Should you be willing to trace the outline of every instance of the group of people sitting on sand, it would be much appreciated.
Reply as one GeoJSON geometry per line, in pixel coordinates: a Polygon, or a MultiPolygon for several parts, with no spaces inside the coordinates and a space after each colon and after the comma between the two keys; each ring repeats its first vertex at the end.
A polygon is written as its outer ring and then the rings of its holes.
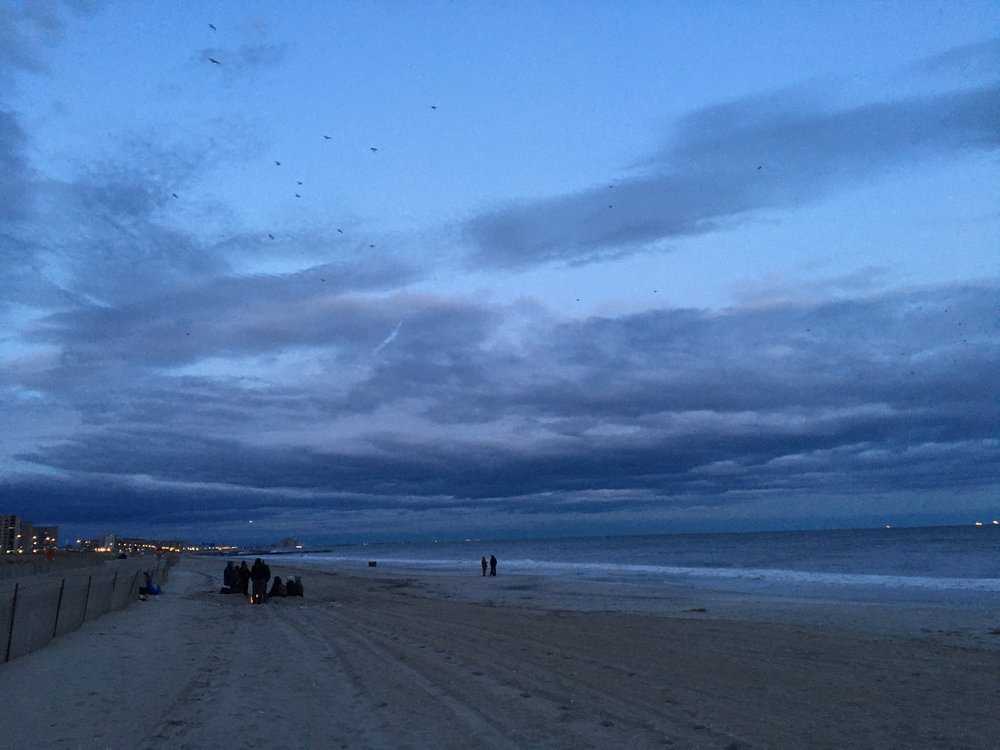
{"type": "Polygon", "coordinates": [[[280,577],[274,576],[270,591],[266,589],[271,577],[270,567],[260,558],[256,558],[251,568],[244,560],[238,568],[232,561],[227,562],[223,575],[223,586],[219,593],[239,593],[249,597],[251,603],[262,603],[271,597],[304,596],[304,590],[300,576],[288,577],[284,583],[280,577]]]}

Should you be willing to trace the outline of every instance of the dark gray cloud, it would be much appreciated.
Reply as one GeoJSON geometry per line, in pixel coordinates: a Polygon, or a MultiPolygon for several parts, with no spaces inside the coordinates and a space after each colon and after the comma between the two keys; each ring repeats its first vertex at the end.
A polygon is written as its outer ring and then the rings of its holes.
{"type": "Polygon", "coordinates": [[[14,2],[0,5],[0,69],[7,68],[35,73],[46,71],[44,48],[58,41],[65,26],[59,4],[48,2],[14,2]]]}
{"type": "Polygon", "coordinates": [[[21,72],[44,74],[49,70],[46,63],[48,50],[62,39],[66,24],[67,10],[70,15],[82,16],[94,13],[103,3],[99,0],[47,0],[43,2],[28,0],[14,0],[0,4],[0,89],[11,83],[13,74],[21,72]]]}
{"type": "MultiPolygon", "coordinates": [[[[70,484],[146,477],[162,499],[178,493],[177,510],[156,510],[179,523],[195,484],[210,496],[256,492],[246,508],[321,514],[399,508],[420,516],[470,512],[492,503],[512,515],[586,517],[626,511],[653,515],[678,508],[738,506],[759,493],[781,493],[797,508],[809,498],[936,491],[973,492],[995,483],[1000,465],[996,404],[1000,396],[995,288],[958,286],[831,303],[722,312],[666,311],[551,325],[528,346],[509,347],[495,334],[504,321],[497,311],[415,302],[371,366],[347,390],[243,383],[236,379],[159,377],[152,388],[143,380],[85,407],[105,416],[65,442],[40,446],[18,458],[66,476],[70,484]],[[258,445],[249,437],[255,430],[291,428],[385,410],[425,421],[428,429],[387,431],[376,425],[353,433],[349,449],[258,445]],[[462,429],[496,428],[471,438],[460,437],[462,429]]],[[[363,331],[358,339],[368,348],[380,337],[363,331]]],[[[89,394],[59,386],[61,394],[89,394]]]]}
{"type": "Polygon", "coordinates": [[[699,110],[682,121],[667,148],[647,161],[644,174],[568,195],[503,208],[472,218],[465,230],[475,249],[468,261],[474,266],[522,267],[551,262],[585,262],[636,251],[672,238],[707,233],[763,210],[800,205],[923,160],[948,157],[972,150],[995,150],[1000,143],[1000,87],[985,87],[832,111],[789,93],[744,99],[699,110]]]}
{"type": "Polygon", "coordinates": [[[5,198],[0,204],[0,221],[7,222],[21,218],[26,214],[28,206],[28,197],[23,187],[31,180],[31,171],[25,153],[27,138],[15,115],[10,112],[0,111],[0,192],[5,198]]]}
{"type": "Polygon", "coordinates": [[[204,242],[172,225],[165,210],[175,199],[171,193],[190,183],[201,169],[191,149],[166,147],[134,141],[121,144],[117,159],[94,157],[72,180],[60,181],[36,173],[25,158],[26,139],[16,117],[0,118],[0,157],[7,168],[0,177],[12,196],[0,210],[5,241],[0,251],[11,272],[0,279],[4,300],[44,310],[76,307],[87,302],[116,303],[215,276],[229,269],[224,260],[207,253],[204,242]]]}
{"type": "Polygon", "coordinates": [[[959,400],[978,398],[986,372],[978,354],[995,333],[990,311],[996,297],[982,288],[970,287],[849,301],[708,313],[696,310],[662,310],[616,318],[597,318],[558,324],[513,351],[484,348],[477,340],[463,340],[459,367],[447,371],[434,366],[435,358],[449,365],[451,361],[425,346],[419,352],[390,347],[369,379],[358,387],[376,402],[401,391],[406,383],[415,392],[440,392],[453,382],[455,391],[435,401],[433,415],[443,421],[468,420],[481,413],[485,421],[513,411],[554,419],[581,414],[588,418],[631,419],[664,411],[738,411],[823,405],[840,408],[876,401],[907,408],[927,395],[923,388],[949,389],[959,400]]]}
{"type": "Polygon", "coordinates": [[[917,72],[935,74],[959,74],[967,78],[973,75],[980,75],[993,79],[1000,68],[1000,38],[992,38],[978,43],[956,47],[920,61],[913,69],[917,72]]]}
{"type": "Polygon", "coordinates": [[[52,314],[42,319],[26,334],[27,340],[58,345],[62,352],[61,367],[159,367],[192,363],[209,356],[238,358],[307,347],[333,347],[342,352],[357,353],[373,352],[399,325],[416,326],[439,341],[464,335],[485,312],[470,305],[443,301],[434,302],[400,295],[385,300],[354,296],[355,292],[380,290],[409,280],[411,271],[400,265],[363,261],[350,263],[329,263],[289,275],[227,277],[199,286],[115,307],[93,306],[52,314]]]}
{"type": "Polygon", "coordinates": [[[319,291],[367,290],[399,283],[414,276],[413,264],[400,262],[384,251],[374,255],[360,239],[351,243],[331,229],[326,232],[298,230],[248,232],[244,226],[230,228],[223,208],[209,205],[214,225],[208,227],[203,216],[193,215],[189,191],[217,164],[246,158],[246,139],[211,136],[197,143],[160,143],[134,136],[117,141],[113,155],[92,154],[68,180],[44,179],[32,171],[25,155],[27,139],[15,116],[0,113],[0,182],[9,187],[10,198],[0,209],[4,241],[0,253],[11,271],[0,278],[4,303],[18,303],[44,312],[59,311],[41,327],[58,328],[68,319],[86,342],[109,340],[108,332],[134,327],[135,333],[165,333],[164,326],[190,327],[200,320],[204,328],[228,314],[247,318],[237,306],[274,305],[319,291]],[[240,275],[239,268],[262,260],[280,264],[283,257],[302,270],[282,274],[240,275]],[[88,322],[100,327],[104,335],[86,331],[88,322]],[[319,258],[302,264],[300,257],[319,258]]]}

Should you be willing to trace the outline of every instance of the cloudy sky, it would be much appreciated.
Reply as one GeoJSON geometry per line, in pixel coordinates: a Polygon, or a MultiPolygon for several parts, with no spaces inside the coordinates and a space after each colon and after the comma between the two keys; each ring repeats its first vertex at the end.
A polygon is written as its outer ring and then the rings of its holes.
{"type": "Polygon", "coordinates": [[[410,538],[457,538],[958,523],[1000,515],[1000,252],[1000,7],[994,2],[731,3],[607,2],[0,2],[0,511],[62,526],[64,538],[103,533],[265,543],[293,534],[309,543],[410,538]]]}

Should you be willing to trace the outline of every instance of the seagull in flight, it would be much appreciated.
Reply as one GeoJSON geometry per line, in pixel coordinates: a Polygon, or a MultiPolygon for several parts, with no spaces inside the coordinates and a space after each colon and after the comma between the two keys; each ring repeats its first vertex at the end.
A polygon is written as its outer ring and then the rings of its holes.
{"type": "Polygon", "coordinates": [[[326,140],[330,140],[331,138],[331,136],[327,135],[324,134],[323,137],[326,140]]]}
{"type": "Polygon", "coordinates": [[[217,30],[215,26],[211,23],[208,23],[209,28],[214,31],[216,31],[217,30]]]}
{"type": "Polygon", "coordinates": [[[210,57],[209,60],[212,63],[217,65],[221,65],[220,61],[210,57]]]}
{"type": "Polygon", "coordinates": [[[370,147],[370,151],[375,154],[378,150],[378,148],[376,147],[370,147]]]}

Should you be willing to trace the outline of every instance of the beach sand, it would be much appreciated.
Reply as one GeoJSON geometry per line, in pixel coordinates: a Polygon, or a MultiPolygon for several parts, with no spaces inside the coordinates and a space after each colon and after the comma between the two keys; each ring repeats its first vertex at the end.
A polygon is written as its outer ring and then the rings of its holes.
{"type": "MultiPolygon", "coordinates": [[[[635,589],[514,576],[492,578],[412,574],[374,569],[347,574],[301,569],[307,596],[250,607],[242,597],[217,594],[224,560],[186,557],[173,571],[164,595],[98,619],[41,650],[0,666],[3,748],[997,748],[1000,743],[1000,635],[990,635],[987,615],[914,607],[907,613],[873,604],[848,607],[816,602],[776,602],[679,590],[652,598],[635,589]]],[[[274,563],[271,571],[285,578],[296,570],[274,563]]]]}

